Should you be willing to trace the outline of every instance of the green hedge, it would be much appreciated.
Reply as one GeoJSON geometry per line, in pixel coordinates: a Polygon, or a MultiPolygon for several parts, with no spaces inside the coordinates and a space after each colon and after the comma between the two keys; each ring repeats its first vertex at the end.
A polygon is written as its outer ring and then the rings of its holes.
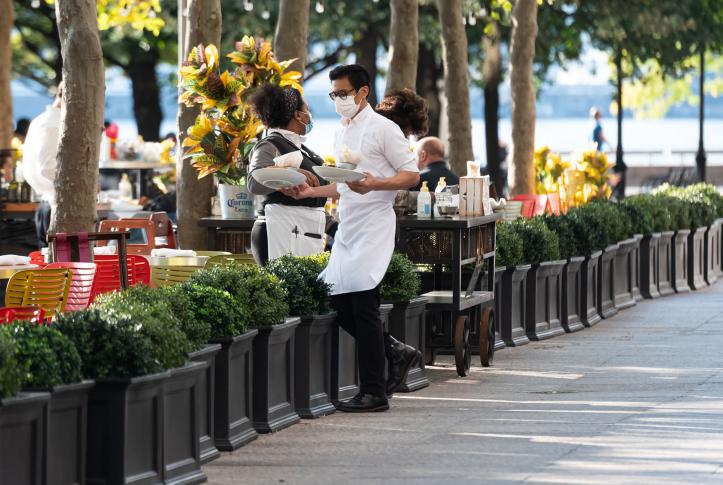
{"type": "Polygon", "coordinates": [[[246,332],[245,318],[236,300],[227,291],[190,282],[177,286],[179,291],[184,292],[190,301],[194,320],[206,322],[209,326],[209,339],[213,339],[237,336],[246,332]]]}
{"type": "Polygon", "coordinates": [[[496,228],[496,260],[495,262],[498,267],[513,267],[522,264],[523,256],[523,245],[521,237],[512,224],[503,222],[498,224],[496,228]]]}
{"type": "Polygon", "coordinates": [[[510,223],[514,231],[518,233],[522,241],[523,249],[523,264],[536,264],[542,262],[556,260],[560,259],[559,241],[558,237],[554,232],[550,231],[540,216],[530,219],[519,218],[510,223]]]}
{"type": "Polygon", "coordinates": [[[399,253],[394,253],[381,284],[380,294],[382,301],[388,302],[407,301],[414,299],[419,295],[419,291],[421,284],[421,279],[413,264],[406,255],[399,253]]]}
{"type": "Polygon", "coordinates": [[[20,391],[21,383],[20,372],[18,368],[17,355],[17,346],[11,337],[4,332],[0,332],[0,398],[4,398],[16,395],[20,391]]]}
{"type": "Polygon", "coordinates": [[[269,262],[266,266],[266,270],[277,277],[288,296],[289,311],[291,315],[300,316],[308,316],[318,314],[328,313],[329,309],[328,304],[331,286],[318,277],[325,267],[321,258],[315,257],[297,257],[290,255],[286,255],[269,262]]]}
{"type": "Polygon", "coordinates": [[[56,329],[48,326],[24,321],[16,321],[11,324],[0,327],[0,331],[10,338],[15,342],[17,349],[16,357],[21,378],[21,385],[25,388],[44,388],[79,382],[81,378],[81,360],[73,342],[56,329]]]}

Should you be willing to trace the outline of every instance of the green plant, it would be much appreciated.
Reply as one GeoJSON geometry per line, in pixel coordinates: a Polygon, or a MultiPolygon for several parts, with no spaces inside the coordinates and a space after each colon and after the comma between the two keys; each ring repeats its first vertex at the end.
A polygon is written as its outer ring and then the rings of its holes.
{"type": "Polygon", "coordinates": [[[17,353],[16,357],[21,375],[22,386],[26,388],[44,388],[77,382],[81,381],[81,361],[77,350],[72,342],[55,328],[25,321],[16,321],[11,324],[0,327],[1,331],[14,340],[17,347],[17,353]]]}
{"type": "Polygon", "coordinates": [[[212,334],[212,324],[206,319],[202,318],[198,318],[198,314],[195,309],[198,304],[190,299],[188,292],[183,289],[181,285],[169,285],[160,289],[158,293],[164,300],[172,313],[178,321],[181,329],[191,343],[194,350],[198,349],[208,342],[212,334]]]}
{"type": "MultiPolygon", "coordinates": [[[[208,338],[199,344],[194,345],[189,339],[184,331],[184,325],[189,323],[179,321],[165,297],[165,293],[157,289],[151,289],[141,286],[136,286],[120,292],[109,293],[102,295],[95,302],[93,306],[99,309],[111,320],[127,318],[137,323],[141,332],[151,340],[154,346],[154,354],[164,368],[173,368],[182,366],[186,362],[188,353],[198,349],[208,338]]],[[[199,323],[203,325],[209,325],[204,322],[199,323]]]]}
{"type": "Polygon", "coordinates": [[[670,230],[671,224],[671,215],[666,206],[656,197],[650,194],[641,194],[626,199],[622,202],[625,207],[632,205],[637,207],[642,213],[640,216],[644,220],[633,221],[634,232],[646,235],[659,232],[670,230]]]}
{"type": "Polygon", "coordinates": [[[559,241],[558,236],[547,228],[541,217],[536,217],[531,219],[517,219],[511,223],[522,239],[523,247],[523,262],[527,264],[536,264],[542,262],[560,260],[559,241]]]}
{"type": "Polygon", "coordinates": [[[557,235],[559,241],[560,255],[561,259],[568,259],[582,254],[578,246],[578,241],[576,233],[576,219],[565,214],[557,216],[555,215],[546,215],[543,219],[548,229],[557,235]]]}
{"type": "Polygon", "coordinates": [[[690,228],[690,210],[687,204],[681,198],[677,197],[677,188],[664,184],[654,194],[657,203],[664,207],[670,216],[670,226],[665,230],[682,230],[690,228]]]}
{"type": "Polygon", "coordinates": [[[16,356],[17,352],[17,346],[11,337],[4,332],[0,332],[0,398],[4,398],[16,395],[20,389],[20,373],[18,368],[18,364],[16,356]]]}
{"type": "Polygon", "coordinates": [[[288,294],[289,311],[291,315],[304,316],[327,313],[329,296],[331,286],[318,277],[325,267],[319,258],[307,257],[297,257],[290,255],[286,255],[269,262],[265,269],[277,277],[288,294]]]}
{"type": "Polygon", "coordinates": [[[197,272],[191,277],[190,282],[227,291],[234,297],[244,316],[244,323],[248,326],[268,326],[280,323],[288,315],[287,294],[281,285],[277,277],[258,267],[250,266],[220,266],[197,272]]]}
{"type": "Polygon", "coordinates": [[[640,234],[645,235],[650,235],[653,231],[654,225],[653,214],[651,209],[650,198],[652,197],[646,194],[636,196],[627,198],[622,201],[621,207],[628,220],[628,226],[630,229],[630,235],[640,234]]]}
{"type": "Polygon", "coordinates": [[[177,287],[184,292],[191,303],[192,311],[195,319],[206,322],[210,328],[209,338],[218,338],[231,337],[243,334],[246,330],[243,314],[236,300],[227,291],[194,283],[187,282],[177,287]]]}
{"type": "Polygon", "coordinates": [[[575,245],[578,255],[589,255],[605,247],[607,242],[607,235],[602,223],[596,216],[594,208],[588,204],[569,209],[567,216],[571,223],[575,240],[575,245]]]}
{"type": "Polygon", "coordinates": [[[723,196],[716,187],[709,183],[699,183],[686,188],[693,193],[698,194],[707,199],[712,204],[715,209],[715,217],[719,218],[723,217],[723,196]]]}
{"type": "Polygon", "coordinates": [[[713,223],[716,218],[717,209],[714,202],[695,186],[683,188],[679,196],[682,200],[688,204],[689,209],[691,229],[708,226],[713,223]]]}
{"type": "Polygon", "coordinates": [[[592,212],[592,217],[598,221],[602,228],[603,237],[601,241],[604,245],[596,249],[603,249],[608,246],[612,245],[629,238],[631,231],[627,215],[619,204],[606,201],[593,201],[585,206],[586,209],[592,212]]]}
{"type": "Polygon", "coordinates": [[[415,267],[406,255],[399,253],[394,253],[381,284],[380,294],[382,301],[408,301],[417,297],[419,293],[419,289],[421,284],[420,277],[415,270],[415,267]]]}
{"type": "Polygon", "coordinates": [[[496,265],[499,267],[513,267],[522,263],[523,257],[523,249],[522,240],[511,224],[507,223],[498,223],[496,229],[496,265]]]}
{"type": "Polygon", "coordinates": [[[92,308],[87,310],[60,315],[53,326],[73,342],[81,358],[83,377],[91,379],[122,378],[130,378],[160,372],[164,367],[156,354],[156,347],[148,335],[143,332],[140,325],[128,316],[118,315],[114,318],[110,318],[98,309],[92,308]]]}

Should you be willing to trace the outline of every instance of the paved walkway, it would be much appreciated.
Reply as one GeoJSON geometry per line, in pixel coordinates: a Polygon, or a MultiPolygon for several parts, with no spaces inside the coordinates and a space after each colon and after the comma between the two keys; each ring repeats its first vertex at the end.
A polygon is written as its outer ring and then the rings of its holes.
{"type": "Polygon", "coordinates": [[[458,379],[451,363],[428,370],[433,384],[427,389],[394,398],[390,412],[367,415],[335,415],[302,423],[273,435],[267,435],[232,454],[227,454],[204,468],[211,484],[343,484],[347,483],[424,484],[496,483],[663,484],[723,484],[723,282],[699,292],[646,301],[588,330],[519,348],[499,351],[493,368],[474,367],[469,377],[458,379]]]}

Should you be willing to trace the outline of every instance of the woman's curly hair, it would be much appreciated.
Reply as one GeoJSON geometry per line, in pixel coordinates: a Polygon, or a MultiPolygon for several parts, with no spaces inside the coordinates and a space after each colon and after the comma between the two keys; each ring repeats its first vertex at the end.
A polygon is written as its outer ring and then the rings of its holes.
{"type": "Polygon", "coordinates": [[[273,84],[265,84],[256,89],[251,97],[250,102],[255,113],[268,128],[281,128],[286,127],[293,117],[295,112],[302,109],[304,102],[301,93],[295,89],[287,87],[284,88],[273,84]]]}
{"type": "Polygon", "coordinates": [[[405,136],[414,135],[420,138],[428,133],[428,105],[425,99],[418,95],[412,90],[408,88],[392,91],[376,106],[375,111],[385,117],[395,122],[402,130],[405,136]]]}

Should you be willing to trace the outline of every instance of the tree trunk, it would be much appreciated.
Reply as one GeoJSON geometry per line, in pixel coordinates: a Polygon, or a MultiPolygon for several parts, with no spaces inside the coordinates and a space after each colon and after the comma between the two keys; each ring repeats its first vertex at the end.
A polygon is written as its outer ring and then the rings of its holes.
{"type": "Polygon", "coordinates": [[[389,68],[385,93],[404,88],[414,89],[416,85],[416,79],[419,48],[418,17],[419,13],[418,0],[391,0],[390,42],[389,51],[389,68]]]}
{"type": "Polygon", "coordinates": [[[441,109],[440,95],[439,90],[438,81],[443,75],[443,70],[441,64],[437,62],[434,51],[421,44],[419,48],[419,61],[417,65],[416,90],[419,95],[426,99],[429,111],[429,127],[428,136],[439,136],[441,109]]]}
{"type": "Polygon", "coordinates": [[[445,75],[445,87],[447,102],[447,113],[449,121],[449,162],[452,170],[458,174],[466,174],[466,162],[474,159],[472,145],[470,103],[468,71],[468,46],[465,29],[463,23],[463,9],[462,0],[438,0],[438,8],[442,32],[443,59],[445,75]]]}
{"type": "Polygon", "coordinates": [[[535,51],[535,41],[537,33],[537,0],[517,0],[512,11],[512,28],[510,52],[510,70],[512,121],[512,159],[508,178],[511,195],[532,194],[535,188],[534,155],[536,111],[535,104],[535,94],[532,73],[532,67],[535,51]]]}
{"type": "Polygon", "coordinates": [[[0,0],[0,150],[10,148],[13,131],[13,120],[12,97],[11,93],[12,57],[11,34],[13,28],[14,18],[14,8],[12,0],[0,0]]]}
{"type": "Polygon", "coordinates": [[[163,115],[161,107],[160,91],[156,73],[156,69],[159,59],[159,53],[157,48],[151,48],[145,55],[131,59],[127,71],[131,81],[134,106],[134,114],[139,135],[146,141],[160,141],[160,131],[163,115]]]}
{"type": "Polygon", "coordinates": [[[64,107],[61,112],[57,166],[55,181],[55,201],[52,210],[52,218],[49,232],[75,232],[92,230],[97,217],[96,200],[98,181],[99,147],[103,123],[105,86],[103,57],[98,29],[96,5],[95,0],[56,0],[56,15],[60,36],[64,62],[62,72],[65,85],[63,96],[64,107]]]}
{"type": "Polygon", "coordinates": [[[356,62],[366,68],[370,77],[370,92],[368,97],[368,101],[373,107],[377,104],[376,81],[378,70],[376,61],[377,57],[378,34],[374,25],[369,23],[358,42],[354,46],[354,50],[356,57],[356,62]]]}
{"type": "MultiPolygon", "coordinates": [[[[179,230],[179,247],[189,249],[202,249],[206,247],[206,231],[198,225],[199,219],[211,215],[211,198],[213,194],[213,177],[206,177],[200,180],[194,167],[182,159],[182,150],[178,149],[177,166],[177,219],[179,230]]],[[[179,0],[178,20],[179,30],[179,64],[186,60],[192,48],[200,43],[220,45],[221,39],[221,26],[222,22],[220,0],[179,0]]],[[[189,108],[180,103],[177,121],[178,127],[179,143],[183,142],[188,128],[193,125],[199,112],[198,107],[189,108]]]]}
{"type": "Polygon", "coordinates": [[[483,70],[485,134],[487,167],[490,178],[500,196],[504,193],[505,183],[504,174],[502,170],[499,149],[499,86],[502,80],[502,65],[499,32],[499,28],[496,22],[492,22],[492,32],[483,38],[484,57],[483,70]]]}
{"type": "Polygon", "coordinates": [[[274,53],[278,60],[298,59],[290,65],[290,69],[298,71],[303,74],[306,60],[310,4],[310,0],[279,0],[279,14],[274,41],[274,53]]]}

